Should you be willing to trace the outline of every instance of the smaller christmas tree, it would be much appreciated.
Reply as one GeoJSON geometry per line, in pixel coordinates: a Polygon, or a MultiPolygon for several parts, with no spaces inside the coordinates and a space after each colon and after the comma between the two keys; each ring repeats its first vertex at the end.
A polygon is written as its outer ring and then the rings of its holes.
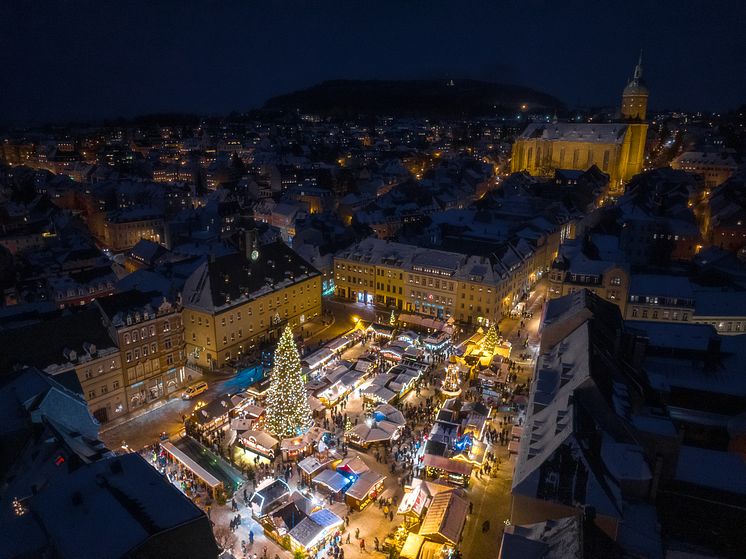
{"type": "Polygon", "coordinates": [[[396,318],[394,309],[392,309],[390,317],[389,322],[391,326],[395,326],[397,321],[396,318]]]}
{"type": "Polygon", "coordinates": [[[301,365],[299,353],[289,324],[283,332],[275,351],[274,358],[274,364],[268,393],[266,422],[267,430],[281,437],[291,437],[304,433],[312,424],[311,413],[301,372],[301,365]]]}
{"type": "Polygon", "coordinates": [[[482,342],[482,347],[485,352],[492,354],[494,354],[498,344],[498,334],[495,327],[493,323],[489,328],[482,342]]]}

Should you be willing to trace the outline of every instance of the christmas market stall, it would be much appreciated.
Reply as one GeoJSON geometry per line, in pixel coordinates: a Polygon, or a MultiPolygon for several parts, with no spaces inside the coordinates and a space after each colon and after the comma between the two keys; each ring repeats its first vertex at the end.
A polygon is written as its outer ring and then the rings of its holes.
{"type": "Polygon", "coordinates": [[[349,334],[337,338],[328,343],[325,347],[332,351],[335,355],[339,355],[343,352],[355,342],[354,338],[349,334]]]}
{"type": "Polygon", "coordinates": [[[222,427],[228,422],[235,405],[231,399],[227,396],[222,396],[211,401],[204,406],[200,407],[193,412],[190,418],[194,424],[201,433],[209,433],[222,427]]]}
{"type": "Polygon", "coordinates": [[[399,439],[400,436],[406,422],[402,413],[397,409],[389,404],[381,404],[375,410],[369,418],[355,426],[345,433],[345,440],[352,446],[364,449],[367,449],[376,444],[383,444],[387,445],[399,439]]]}
{"type": "Polygon", "coordinates": [[[450,335],[446,331],[442,331],[429,335],[423,342],[426,349],[432,353],[441,354],[445,353],[450,345],[450,335]]]}
{"type": "Polygon", "coordinates": [[[238,433],[237,441],[237,445],[243,449],[254,453],[264,457],[271,461],[274,460],[279,441],[264,431],[249,430],[238,433]]]}
{"type": "Polygon", "coordinates": [[[460,540],[468,511],[468,500],[457,490],[447,492],[443,492],[434,496],[428,507],[427,512],[420,527],[419,534],[432,541],[452,546],[456,546],[460,540]]]}
{"type": "Polygon", "coordinates": [[[165,441],[160,445],[171,461],[177,464],[180,478],[190,477],[194,477],[206,487],[211,496],[215,497],[218,491],[223,488],[223,483],[204,468],[184,452],[169,441],[165,441]]]}
{"type": "Polygon", "coordinates": [[[395,378],[395,374],[385,373],[374,377],[368,386],[362,389],[362,394],[364,403],[369,406],[375,406],[382,403],[391,403],[398,397],[397,392],[387,388],[387,384],[395,378]]]}
{"type": "Polygon", "coordinates": [[[422,464],[425,469],[425,474],[428,479],[459,486],[467,487],[473,467],[470,463],[430,454],[424,454],[422,464]]]}
{"type": "Polygon", "coordinates": [[[250,500],[249,504],[252,515],[256,520],[262,518],[289,500],[291,494],[291,490],[285,481],[281,479],[268,480],[264,483],[260,484],[250,500]]]}
{"type": "Polygon", "coordinates": [[[290,544],[289,532],[304,520],[310,514],[318,508],[313,501],[296,491],[291,494],[287,500],[280,501],[279,505],[274,507],[263,516],[259,521],[266,535],[284,547],[289,548],[290,544]]]}
{"type": "Polygon", "coordinates": [[[328,509],[321,509],[312,513],[291,529],[288,534],[290,539],[290,547],[291,551],[299,550],[303,552],[315,552],[320,545],[324,540],[332,535],[344,525],[344,520],[328,509]]]}
{"type": "Polygon", "coordinates": [[[304,369],[309,375],[313,375],[323,370],[337,355],[327,347],[324,347],[304,357],[301,362],[304,369]]]}
{"type": "Polygon", "coordinates": [[[371,323],[367,328],[367,332],[372,334],[376,339],[380,338],[387,339],[391,339],[395,329],[395,327],[391,325],[387,324],[375,323],[371,323]]]}
{"type": "Polygon", "coordinates": [[[311,485],[313,478],[327,468],[330,460],[319,460],[318,456],[313,455],[305,458],[298,463],[298,469],[302,482],[307,485],[311,485]]]}
{"type": "Polygon", "coordinates": [[[288,460],[295,461],[300,460],[306,456],[310,455],[323,439],[327,431],[317,426],[315,426],[310,429],[301,435],[286,438],[281,441],[280,445],[280,449],[282,453],[283,460],[288,461],[288,460]]]}
{"type": "Polygon", "coordinates": [[[346,477],[337,471],[325,469],[313,478],[311,484],[323,495],[337,501],[342,501],[344,498],[344,493],[351,483],[351,477],[346,477]]]}
{"type": "Polygon", "coordinates": [[[357,478],[345,493],[345,502],[352,508],[359,511],[364,509],[367,505],[378,497],[383,488],[385,476],[374,471],[369,470],[360,474],[357,478]]]}

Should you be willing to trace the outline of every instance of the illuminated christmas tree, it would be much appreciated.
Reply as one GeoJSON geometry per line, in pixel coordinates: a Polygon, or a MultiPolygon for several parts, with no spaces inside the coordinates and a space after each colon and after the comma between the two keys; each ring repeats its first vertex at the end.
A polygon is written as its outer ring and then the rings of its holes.
{"type": "Polygon", "coordinates": [[[286,326],[276,348],[274,356],[274,367],[272,372],[267,402],[266,426],[269,431],[280,437],[287,438],[299,435],[308,430],[312,423],[311,413],[301,372],[300,356],[295,343],[291,328],[286,326]]]}
{"type": "Polygon", "coordinates": [[[489,328],[482,342],[482,347],[485,352],[492,354],[494,354],[498,344],[498,334],[493,323],[489,328]]]}
{"type": "Polygon", "coordinates": [[[391,314],[389,320],[389,322],[391,326],[395,326],[397,321],[396,318],[394,310],[392,308],[391,314]]]}

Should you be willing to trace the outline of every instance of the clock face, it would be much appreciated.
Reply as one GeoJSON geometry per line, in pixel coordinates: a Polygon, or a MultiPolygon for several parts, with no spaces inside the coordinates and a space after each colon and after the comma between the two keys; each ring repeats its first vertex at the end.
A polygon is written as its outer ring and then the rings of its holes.
{"type": "Polygon", "coordinates": [[[253,261],[255,261],[258,259],[259,255],[259,254],[258,250],[254,249],[251,253],[250,256],[253,261]]]}

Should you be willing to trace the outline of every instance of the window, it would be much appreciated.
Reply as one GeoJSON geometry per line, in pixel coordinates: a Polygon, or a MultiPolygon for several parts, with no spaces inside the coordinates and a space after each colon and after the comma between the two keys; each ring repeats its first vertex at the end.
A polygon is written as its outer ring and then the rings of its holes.
{"type": "Polygon", "coordinates": [[[132,361],[132,353],[133,352],[129,351],[127,352],[126,353],[126,362],[128,363],[132,361]]]}
{"type": "Polygon", "coordinates": [[[196,342],[196,333],[194,332],[192,332],[192,341],[195,342],[196,342]]]}
{"type": "Polygon", "coordinates": [[[125,344],[130,344],[131,342],[131,337],[129,333],[125,333],[124,336],[124,340],[125,344]]]}
{"type": "Polygon", "coordinates": [[[101,388],[101,393],[104,394],[108,393],[108,389],[107,385],[103,385],[101,388]]]}
{"type": "Polygon", "coordinates": [[[155,336],[155,325],[151,325],[149,328],[149,332],[150,336],[155,336]]]}
{"type": "Polygon", "coordinates": [[[165,321],[163,324],[163,332],[169,332],[170,330],[170,323],[169,321],[165,321]]]}
{"type": "Polygon", "coordinates": [[[228,341],[227,343],[227,336],[224,336],[223,339],[223,344],[226,345],[227,345],[228,341]]]}
{"type": "Polygon", "coordinates": [[[174,361],[173,356],[172,354],[168,354],[166,357],[166,361],[167,365],[173,365],[174,361]]]}
{"type": "Polygon", "coordinates": [[[90,390],[88,393],[88,399],[92,399],[96,397],[96,393],[95,390],[90,390]]]}
{"type": "Polygon", "coordinates": [[[157,353],[157,345],[156,343],[152,343],[150,348],[151,354],[153,354],[157,353]]]}
{"type": "Polygon", "coordinates": [[[171,349],[172,345],[172,342],[170,338],[169,338],[164,341],[164,348],[167,349],[171,349]]]}
{"type": "Polygon", "coordinates": [[[617,276],[611,278],[611,285],[618,286],[622,285],[621,284],[621,277],[617,276]]]}
{"type": "Polygon", "coordinates": [[[119,381],[113,381],[112,385],[112,389],[115,390],[119,388],[119,381]]]}
{"type": "Polygon", "coordinates": [[[134,352],[134,359],[136,360],[140,358],[140,351],[139,349],[135,349],[134,352]]]}

